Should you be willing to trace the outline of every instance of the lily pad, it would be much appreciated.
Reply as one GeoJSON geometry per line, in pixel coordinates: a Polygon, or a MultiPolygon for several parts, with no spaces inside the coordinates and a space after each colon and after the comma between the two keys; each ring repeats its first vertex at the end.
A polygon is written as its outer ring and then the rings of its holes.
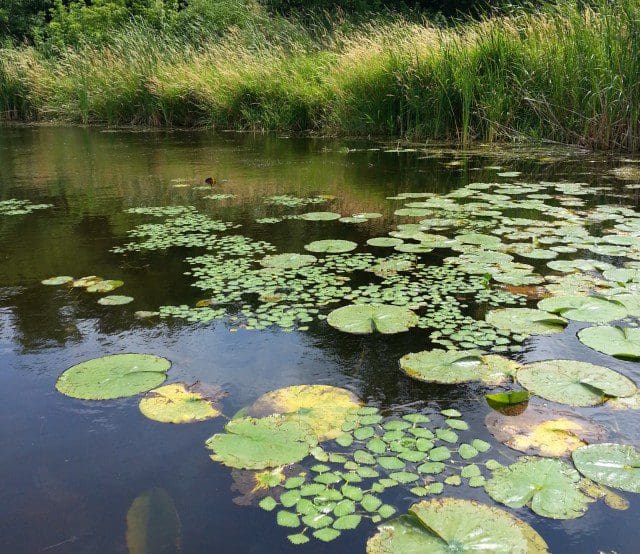
{"type": "Polygon", "coordinates": [[[73,288],[85,288],[100,282],[104,280],[101,277],[93,275],[89,276],[85,276],[80,278],[73,281],[73,288]]]}
{"type": "Polygon", "coordinates": [[[401,554],[418,553],[441,554],[454,551],[474,551],[510,553],[539,554],[547,552],[547,546],[544,540],[527,524],[503,510],[474,501],[454,498],[444,498],[419,502],[409,508],[408,514],[387,522],[378,528],[378,533],[368,540],[366,550],[367,554],[401,554]]]}
{"type": "Polygon", "coordinates": [[[341,214],[330,212],[311,212],[305,213],[299,216],[301,219],[309,221],[326,221],[337,220],[341,218],[341,214]]]}
{"type": "Polygon", "coordinates": [[[601,444],[592,444],[575,450],[572,455],[573,461],[579,472],[597,483],[630,492],[640,493],[640,453],[633,446],[613,443],[605,443],[601,444]]]}
{"type": "Polygon", "coordinates": [[[357,334],[369,334],[377,331],[383,334],[393,334],[407,331],[417,325],[419,318],[415,313],[407,308],[390,305],[378,304],[355,304],[336,309],[328,315],[327,322],[333,327],[345,332],[357,334]]]}
{"type": "Polygon", "coordinates": [[[563,403],[575,406],[593,406],[604,402],[607,397],[624,397],[633,395],[636,391],[636,386],[631,380],[611,369],[593,364],[571,360],[549,360],[525,365],[517,372],[517,380],[527,389],[541,397],[554,402],[563,403]]]}
{"type": "Polygon", "coordinates": [[[317,253],[341,253],[353,251],[358,247],[357,243],[345,240],[318,240],[305,245],[305,250],[317,253]]]}
{"type": "Polygon", "coordinates": [[[500,384],[515,374],[518,364],[508,359],[498,355],[490,355],[478,350],[463,351],[434,349],[434,350],[408,354],[400,358],[400,367],[408,376],[422,381],[452,384],[473,381],[481,381],[488,384],[500,384]]]}
{"type": "Polygon", "coordinates": [[[499,329],[508,330],[514,333],[526,335],[549,334],[555,333],[563,331],[567,323],[566,319],[541,310],[526,308],[505,308],[496,310],[490,311],[485,318],[488,323],[499,329]]]}
{"type": "Polygon", "coordinates": [[[367,244],[371,246],[378,247],[394,247],[399,245],[403,243],[402,239],[390,237],[376,237],[367,240],[367,244]]]}
{"type": "Polygon", "coordinates": [[[166,423],[187,423],[206,420],[217,417],[222,414],[212,399],[207,398],[197,390],[197,386],[191,387],[183,383],[172,383],[150,391],[139,403],[140,412],[150,419],[166,423]]]}
{"type": "Polygon", "coordinates": [[[57,286],[67,284],[73,282],[74,278],[70,276],[55,276],[57,277],[52,277],[41,281],[41,284],[51,286],[57,286]]]}
{"type": "Polygon", "coordinates": [[[572,519],[582,516],[586,511],[590,499],[579,490],[580,474],[565,462],[557,459],[523,457],[517,462],[509,466],[496,469],[485,485],[486,492],[496,501],[515,509],[528,506],[538,515],[555,519],[572,519]]]}
{"type": "Polygon", "coordinates": [[[608,298],[597,296],[561,296],[543,299],[538,304],[538,308],[545,311],[558,314],[568,319],[586,322],[607,322],[624,318],[627,314],[627,309],[623,303],[612,298],[608,298]]]}
{"type": "Polygon", "coordinates": [[[293,253],[283,253],[285,254],[268,255],[260,260],[260,264],[264,267],[278,269],[295,269],[314,264],[317,260],[316,256],[293,253]]]}
{"type": "Polygon", "coordinates": [[[76,398],[90,400],[98,400],[111,399],[133,396],[159,386],[165,381],[167,372],[171,366],[171,362],[164,358],[147,354],[118,354],[89,360],[71,367],[60,376],[56,383],[57,390],[63,394],[76,398]]]}
{"type": "Polygon", "coordinates": [[[276,415],[257,419],[248,417],[231,420],[226,426],[224,433],[215,434],[206,441],[206,447],[214,452],[210,458],[230,467],[245,469],[262,469],[290,464],[301,460],[306,457],[317,442],[315,435],[309,428],[300,422],[288,420],[285,416],[276,415]]]}
{"type": "Polygon", "coordinates": [[[578,339],[585,345],[598,351],[618,358],[635,360],[640,359],[640,329],[631,328],[616,326],[595,326],[583,329],[577,333],[578,339]]]}
{"type": "Polygon", "coordinates": [[[596,441],[602,440],[607,434],[606,429],[594,422],[581,417],[574,414],[540,406],[531,406],[521,414],[516,416],[507,416],[495,411],[487,415],[485,422],[488,429],[496,439],[513,449],[524,453],[548,457],[568,457],[575,449],[596,441]]]}
{"type": "Polygon", "coordinates": [[[103,293],[110,292],[124,285],[124,282],[120,280],[101,280],[86,287],[87,292],[96,293],[103,293]]]}
{"type": "Polygon", "coordinates": [[[298,385],[275,390],[262,395],[247,410],[245,414],[254,417],[261,417],[277,414],[284,415],[292,421],[300,421],[313,431],[319,441],[334,439],[343,434],[342,427],[352,410],[359,408],[360,403],[353,393],[345,389],[326,385],[298,385]]]}
{"type": "Polygon", "coordinates": [[[123,305],[131,303],[135,299],[129,296],[115,295],[110,295],[100,298],[98,301],[99,304],[107,306],[123,305]]]}

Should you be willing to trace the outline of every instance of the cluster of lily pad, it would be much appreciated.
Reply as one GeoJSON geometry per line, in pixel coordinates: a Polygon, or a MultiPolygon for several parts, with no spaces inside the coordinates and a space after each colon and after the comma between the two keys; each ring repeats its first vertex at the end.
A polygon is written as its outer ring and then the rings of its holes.
{"type": "Polygon", "coordinates": [[[0,216],[7,216],[26,215],[38,210],[50,208],[54,205],[50,204],[36,204],[27,200],[11,199],[6,200],[0,200],[0,216]]]}
{"type": "Polygon", "coordinates": [[[356,528],[365,518],[377,523],[395,514],[397,510],[378,496],[388,489],[402,486],[415,496],[440,495],[445,489],[445,485],[456,487],[465,482],[472,487],[482,487],[485,482],[481,467],[499,467],[500,463],[471,461],[490,449],[488,442],[469,436],[464,442],[459,435],[468,433],[469,427],[457,410],[407,412],[383,416],[375,406],[361,407],[353,395],[344,389],[321,385],[304,385],[284,388],[265,394],[228,423],[224,433],[216,434],[207,441],[207,447],[212,450],[212,459],[238,470],[253,470],[266,493],[258,504],[265,511],[275,510],[278,525],[297,531],[288,536],[291,542],[299,544],[309,541],[308,533],[323,541],[333,540],[346,530],[356,528]],[[283,467],[295,463],[296,470],[285,478],[283,467]],[[299,464],[306,459],[311,459],[309,468],[299,464]]]}
{"type": "MultiPolygon", "coordinates": [[[[55,286],[60,286],[65,285],[75,289],[83,289],[90,293],[109,293],[124,285],[122,280],[104,279],[101,277],[92,275],[86,276],[76,279],[70,276],[55,276],[41,281],[42,285],[55,286]]],[[[133,301],[133,297],[122,295],[108,295],[102,297],[98,300],[98,304],[107,306],[122,305],[127,304],[133,301]]]]}
{"type": "Polygon", "coordinates": [[[129,232],[130,237],[138,240],[113,248],[112,252],[121,253],[133,251],[165,250],[171,247],[206,247],[217,238],[214,233],[229,229],[235,226],[231,223],[213,220],[207,216],[198,212],[194,206],[168,206],[164,207],[130,208],[127,213],[137,214],[164,218],[161,223],[154,223],[140,224],[129,232]]]}

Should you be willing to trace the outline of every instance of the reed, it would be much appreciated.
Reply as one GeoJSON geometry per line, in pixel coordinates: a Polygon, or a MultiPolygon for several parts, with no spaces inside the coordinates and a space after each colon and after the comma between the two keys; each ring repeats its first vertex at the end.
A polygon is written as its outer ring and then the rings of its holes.
{"type": "Polygon", "coordinates": [[[49,56],[29,46],[0,50],[0,110],[6,119],[41,120],[116,125],[208,126],[235,129],[307,131],[355,135],[383,135],[418,140],[494,141],[515,140],[546,140],[602,149],[640,150],[640,1],[617,0],[584,8],[569,3],[444,28],[399,20],[373,23],[349,29],[313,30],[293,22],[264,22],[229,31],[222,39],[195,45],[181,38],[150,33],[142,24],[132,24],[103,46],[86,45],[49,56]]]}

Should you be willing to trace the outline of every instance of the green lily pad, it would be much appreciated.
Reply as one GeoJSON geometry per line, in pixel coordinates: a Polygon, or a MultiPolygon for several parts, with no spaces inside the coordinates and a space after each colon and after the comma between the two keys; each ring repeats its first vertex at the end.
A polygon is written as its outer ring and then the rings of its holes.
{"type": "Polygon", "coordinates": [[[403,243],[403,239],[388,237],[376,237],[367,240],[367,244],[371,246],[378,247],[394,247],[399,245],[403,243]]]}
{"type": "Polygon", "coordinates": [[[378,533],[368,540],[366,550],[367,554],[401,554],[417,553],[442,554],[455,551],[463,552],[472,551],[511,553],[542,554],[548,552],[546,542],[530,526],[501,509],[469,500],[450,498],[444,498],[419,502],[409,508],[408,514],[387,522],[379,528],[378,533]]]}
{"type": "Polygon", "coordinates": [[[630,445],[609,443],[593,444],[579,448],[572,453],[573,461],[578,471],[593,481],[614,488],[630,492],[640,493],[640,452],[630,445]]]}
{"type": "Polygon", "coordinates": [[[557,459],[523,457],[517,462],[509,466],[496,469],[485,485],[486,492],[496,501],[515,509],[528,506],[538,515],[555,519],[573,519],[581,516],[586,512],[590,499],[579,490],[580,476],[577,471],[565,462],[557,459]]]}
{"type": "Polygon", "coordinates": [[[565,318],[578,321],[589,322],[608,322],[624,318],[627,314],[627,309],[623,303],[612,298],[608,298],[597,296],[560,296],[558,297],[545,298],[538,303],[538,308],[545,311],[558,314],[565,318]]]}
{"type": "Polygon", "coordinates": [[[52,277],[41,281],[41,284],[51,286],[56,286],[68,284],[73,282],[74,278],[70,276],[55,276],[57,277],[52,277]]]}
{"type": "Polygon", "coordinates": [[[232,420],[226,425],[224,433],[215,434],[206,441],[206,447],[214,452],[210,458],[230,467],[245,469],[263,469],[269,467],[276,467],[293,463],[303,459],[317,443],[316,435],[306,426],[298,421],[290,421],[285,416],[276,415],[258,419],[247,417],[232,420]]]}
{"type": "Polygon", "coordinates": [[[311,221],[326,221],[337,220],[341,218],[341,214],[330,212],[310,212],[302,214],[299,217],[304,220],[311,221]]]}
{"type": "Polygon", "coordinates": [[[403,307],[381,304],[355,304],[336,309],[328,315],[327,322],[333,327],[345,332],[357,334],[368,334],[376,331],[385,334],[393,334],[406,331],[418,323],[418,316],[412,311],[403,307]]]}
{"type": "Polygon", "coordinates": [[[100,298],[98,301],[99,304],[107,306],[123,305],[133,302],[134,298],[129,296],[115,295],[110,295],[100,298]]]}
{"type": "Polygon", "coordinates": [[[515,374],[518,364],[508,359],[498,355],[488,355],[478,350],[463,351],[434,349],[434,350],[408,354],[400,358],[400,367],[408,376],[422,381],[452,384],[473,381],[479,381],[489,384],[497,385],[503,382],[515,374]]]}
{"type": "Polygon", "coordinates": [[[260,264],[264,267],[278,269],[295,269],[314,264],[317,260],[316,256],[292,253],[283,253],[285,254],[268,255],[260,260],[260,264]]]}
{"type": "Polygon", "coordinates": [[[76,398],[90,400],[100,400],[120,398],[135,395],[157,387],[165,381],[167,372],[171,366],[171,362],[164,358],[147,354],[118,354],[89,360],[71,367],[60,376],[56,383],[57,390],[63,394],[76,398]]]}
{"type": "Polygon", "coordinates": [[[551,401],[577,406],[591,406],[599,404],[605,401],[607,397],[624,397],[633,395],[636,391],[636,387],[634,383],[624,376],[608,368],[574,360],[548,360],[523,366],[517,373],[517,378],[521,385],[535,394],[551,401]]]}
{"type": "Polygon", "coordinates": [[[357,243],[345,240],[318,240],[305,245],[305,250],[316,253],[341,253],[353,251],[358,247],[357,243]]]}
{"type": "Polygon", "coordinates": [[[517,334],[527,335],[546,334],[556,333],[563,331],[567,323],[566,319],[562,318],[541,310],[526,308],[506,308],[490,311],[485,318],[488,323],[497,328],[510,331],[517,334]]]}
{"type": "Polygon", "coordinates": [[[631,328],[616,326],[595,326],[583,329],[577,333],[578,339],[585,345],[598,351],[618,358],[635,360],[640,359],[640,329],[631,328]]]}

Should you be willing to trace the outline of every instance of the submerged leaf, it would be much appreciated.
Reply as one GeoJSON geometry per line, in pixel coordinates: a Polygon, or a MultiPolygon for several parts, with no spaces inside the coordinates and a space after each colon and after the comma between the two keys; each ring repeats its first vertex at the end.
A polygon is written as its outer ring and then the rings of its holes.
{"type": "Polygon", "coordinates": [[[521,414],[516,416],[506,416],[497,412],[493,412],[487,415],[485,422],[488,429],[496,439],[513,449],[528,454],[533,454],[545,457],[568,457],[575,449],[595,441],[602,440],[606,435],[606,430],[600,425],[571,413],[538,406],[530,407],[521,414]]]}
{"type": "Polygon", "coordinates": [[[154,488],[137,497],[130,506],[126,518],[126,541],[129,554],[177,553],[181,551],[181,523],[172,498],[164,489],[154,488]]]}

